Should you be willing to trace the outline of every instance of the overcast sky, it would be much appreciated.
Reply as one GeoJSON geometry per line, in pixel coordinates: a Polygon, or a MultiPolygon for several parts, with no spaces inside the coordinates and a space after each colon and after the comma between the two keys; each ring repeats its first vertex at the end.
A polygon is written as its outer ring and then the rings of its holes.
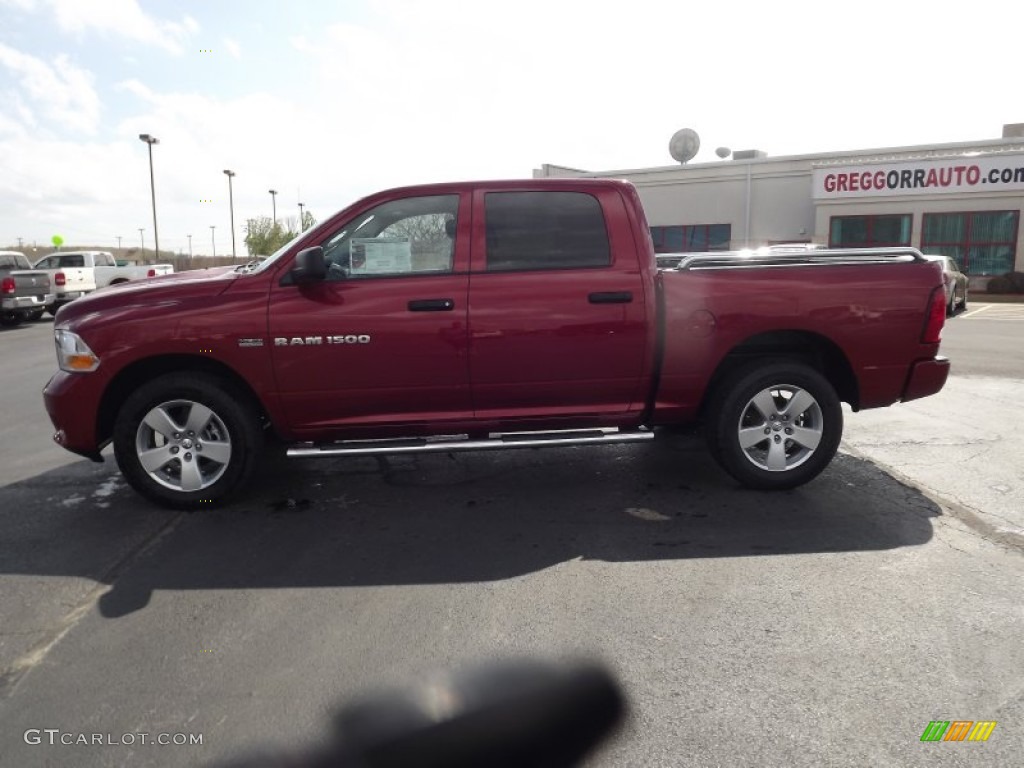
{"type": "Polygon", "coordinates": [[[58,233],[69,243],[136,246],[142,226],[147,247],[153,247],[148,161],[140,132],[160,138],[153,152],[161,248],[187,251],[190,232],[195,253],[210,253],[213,224],[219,253],[231,252],[226,167],[234,170],[235,215],[239,253],[244,219],[271,213],[270,188],[277,189],[278,216],[297,216],[300,199],[320,219],[368,192],[401,184],[479,178],[526,177],[544,162],[600,171],[670,165],[667,142],[675,130],[690,126],[702,137],[697,162],[715,162],[714,148],[759,149],[775,155],[998,138],[1003,123],[1024,121],[1020,87],[1024,63],[1017,40],[1024,21],[1024,5],[1019,0],[948,5],[888,0],[884,2],[659,2],[435,0],[178,0],[0,0],[0,247],[36,242],[41,250],[58,233]]]}

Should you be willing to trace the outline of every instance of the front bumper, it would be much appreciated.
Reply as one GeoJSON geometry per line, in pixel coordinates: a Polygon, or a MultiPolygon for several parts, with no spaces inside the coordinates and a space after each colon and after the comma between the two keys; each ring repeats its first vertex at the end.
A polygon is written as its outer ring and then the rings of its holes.
{"type": "Polygon", "coordinates": [[[52,437],[57,444],[72,452],[98,462],[103,462],[100,452],[103,447],[97,436],[98,411],[102,392],[102,379],[91,373],[70,373],[58,370],[43,389],[44,406],[56,431],[52,437]]]}
{"type": "Polygon", "coordinates": [[[55,295],[51,293],[38,295],[11,297],[3,297],[0,301],[0,309],[7,311],[42,309],[51,304],[55,301],[55,295]]]}
{"type": "Polygon", "coordinates": [[[932,359],[920,361],[912,364],[901,398],[903,402],[921,398],[937,393],[942,389],[948,377],[950,369],[950,360],[940,355],[932,359]]]}

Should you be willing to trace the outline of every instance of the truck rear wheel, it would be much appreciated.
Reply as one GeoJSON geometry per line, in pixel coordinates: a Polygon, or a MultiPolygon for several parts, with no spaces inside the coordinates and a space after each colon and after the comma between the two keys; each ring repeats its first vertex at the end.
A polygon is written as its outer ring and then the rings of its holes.
{"type": "Polygon", "coordinates": [[[192,509],[216,505],[245,483],[254,469],[262,443],[262,435],[256,415],[243,398],[219,377],[201,373],[174,373],[147,382],[127,398],[115,421],[113,440],[116,460],[128,483],[142,495],[161,506],[178,509],[192,509]]]}
{"type": "Polygon", "coordinates": [[[789,489],[806,483],[821,473],[834,457],[842,435],[843,419],[841,405],[832,385],[814,369],[798,362],[770,363],[763,362],[739,369],[722,383],[719,392],[709,404],[706,435],[712,455],[730,475],[746,487],[765,490],[789,489]]]}

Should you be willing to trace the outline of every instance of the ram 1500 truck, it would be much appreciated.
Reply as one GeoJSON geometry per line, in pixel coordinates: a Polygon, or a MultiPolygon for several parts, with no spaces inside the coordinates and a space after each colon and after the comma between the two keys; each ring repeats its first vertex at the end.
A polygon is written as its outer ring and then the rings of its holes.
{"type": "Polygon", "coordinates": [[[32,271],[30,263],[24,254],[13,251],[0,251],[0,325],[13,325],[22,320],[38,320],[42,315],[46,306],[53,301],[54,296],[51,289],[49,276],[44,272],[32,271]]]}
{"type": "Polygon", "coordinates": [[[939,267],[911,248],[754,256],[712,255],[683,260],[675,269],[658,270],[644,210],[632,184],[613,180],[549,179],[429,185],[390,190],[362,199],[289,243],[263,262],[160,277],[92,295],[61,308],[54,325],[59,368],[43,395],[60,446],[97,461],[109,442],[123,475],[138,492],[161,505],[184,508],[224,500],[251,475],[267,432],[289,445],[288,456],[307,457],[649,441],[656,426],[703,423],[711,454],[743,485],[760,489],[792,488],[818,476],[837,452],[843,426],[842,400],[854,409],[875,408],[932,394],[944,386],[950,363],[938,354],[946,306],[939,267]]]}

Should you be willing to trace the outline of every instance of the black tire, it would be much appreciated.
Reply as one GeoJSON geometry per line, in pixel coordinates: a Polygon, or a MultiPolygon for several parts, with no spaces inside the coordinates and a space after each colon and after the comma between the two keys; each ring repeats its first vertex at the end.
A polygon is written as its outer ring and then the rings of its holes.
{"type": "Polygon", "coordinates": [[[49,304],[45,309],[46,312],[52,316],[50,317],[55,317],[59,309],[59,305],[55,304],[49,304]]]}
{"type": "Polygon", "coordinates": [[[843,428],[843,416],[840,402],[833,387],[818,371],[803,363],[761,361],[736,370],[723,381],[708,405],[705,432],[711,454],[726,472],[747,488],[763,490],[780,490],[793,488],[809,482],[826,468],[838,450],[843,428]],[[793,412],[789,413],[792,397],[802,392],[793,412]]]}
{"type": "Polygon", "coordinates": [[[0,311],[0,326],[10,327],[16,325],[20,322],[21,318],[17,312],[11,311],[0,311]]]}
{"type": "Polygon", "coordinates": [[[164,375],[141,386],[126,399],[115,420],[113,439],[116,461],[128,483],[143,496],[161,506],[176,509],[206,508],[220,504],[249,479],[262,449],[262,435],[257,414],[246,398],[223,379],[206,373],[184,372],[164,375]],[[143,455],[150,457],[147,467],[143,465],[143,455]]]}
{"type": "Polygon", "coordinates": [[[42,317],[44,313],[44,309],[38,309],[27,313],[25,316],[26,320],[30,322],[35,322],[39,321],[42,317]]]}

